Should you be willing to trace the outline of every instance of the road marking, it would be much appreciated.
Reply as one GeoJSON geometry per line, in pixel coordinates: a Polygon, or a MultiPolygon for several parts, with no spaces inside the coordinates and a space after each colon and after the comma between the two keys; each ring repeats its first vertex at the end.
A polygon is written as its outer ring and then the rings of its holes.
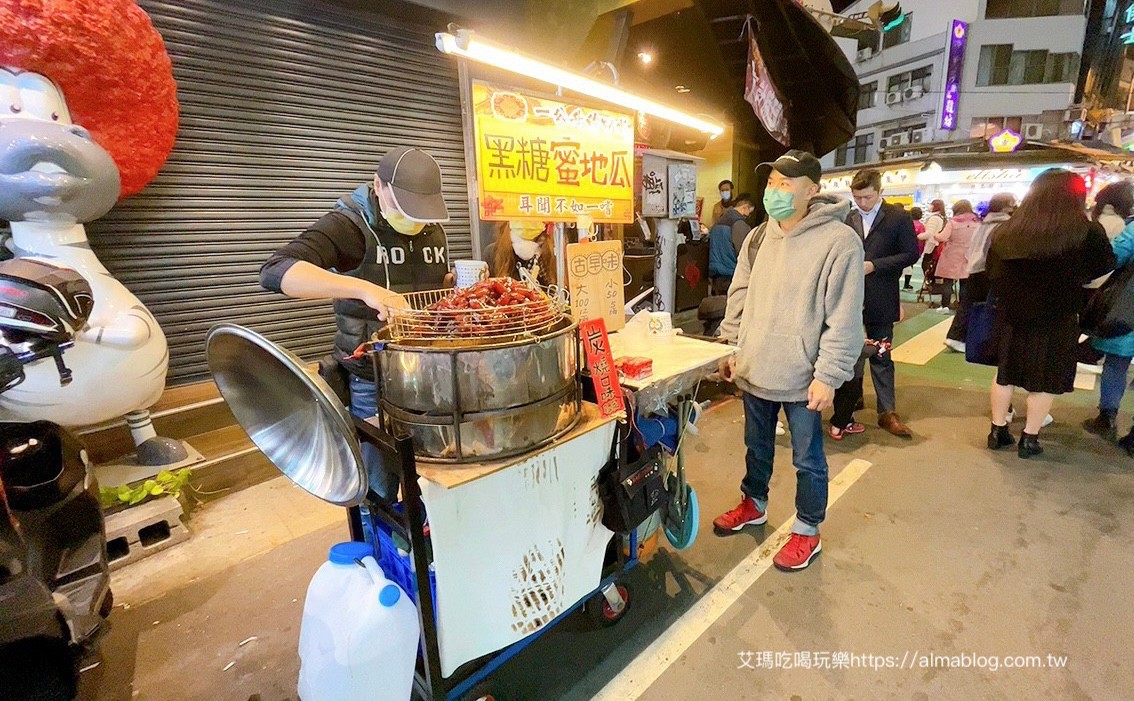
{"type": "MultiPolygon", "coordinates": [[[[625,701],[638,698],[755,583],[757,579],[772,567],[774,555],[788,538],[795,517],[794,513],[776,532],[743,560],[632,661],[594,697],[591,701],[625,701]]],[[[828,507],[832,506],[873,464],[867,461],[855,458],[833,478],[829,485],[828,507]]]]}
{"type": "Polygon", "coordinates": [[[945,349],[944,343],[953,320],[951,315],[937,324],[915,336],[891,351],[893,360],[900,363],[916,365],[925,365],[945,349]]]}

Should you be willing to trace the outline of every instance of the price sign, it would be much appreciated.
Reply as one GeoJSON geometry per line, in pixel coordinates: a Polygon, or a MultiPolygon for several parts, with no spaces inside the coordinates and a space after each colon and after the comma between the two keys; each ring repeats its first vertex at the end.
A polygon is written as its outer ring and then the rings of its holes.
{"type": "Polygon", "coordinates": [[[625,297],[623,283],[623,253],[621,241],[592,242],[568,245],[566,258],[572,309],[575,318],[582,322],[597,318],[603,319],[608,330],[615,331],[625,326],[625,297]]]}
{"type": "Polygon", "coordinates": [[[600,317],[579,324],[580,333],[582,337],[598,405],[602,416],[607,417],[624,412],[624,401],[618,378],[618,372],[615,366],[604,321],[600,317]]]}

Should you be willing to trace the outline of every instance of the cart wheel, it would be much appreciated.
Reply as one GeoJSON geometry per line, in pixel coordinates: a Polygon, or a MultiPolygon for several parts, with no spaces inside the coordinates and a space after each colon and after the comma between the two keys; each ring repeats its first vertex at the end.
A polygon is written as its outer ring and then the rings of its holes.
{"type": "Polygon", "coordinates": [[[617,624],[629,610],[631,605],[631,596],[628,588],[622,584],[616,584],[617,591],[624,603],[620,612],[614,610],[604,594],[600,592],[587,601],[585,608],[587,615],[600,627],[605,628],[617,624]]]}

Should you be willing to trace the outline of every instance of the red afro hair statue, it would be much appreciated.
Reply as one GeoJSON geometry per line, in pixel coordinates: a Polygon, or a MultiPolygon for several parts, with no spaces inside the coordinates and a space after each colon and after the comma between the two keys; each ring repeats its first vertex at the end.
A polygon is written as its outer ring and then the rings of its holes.
{"type": "Polygon", "coordinates": [[[60,88],[74,123],[87,128],[93,140],[110,154],[121,174],[121,198],[137,193],[155,177],[174,147],[179,109],[171,63],[162,39],[145,12],[132,0],[0,0],[0,66],[44,75],[60,88]]]}

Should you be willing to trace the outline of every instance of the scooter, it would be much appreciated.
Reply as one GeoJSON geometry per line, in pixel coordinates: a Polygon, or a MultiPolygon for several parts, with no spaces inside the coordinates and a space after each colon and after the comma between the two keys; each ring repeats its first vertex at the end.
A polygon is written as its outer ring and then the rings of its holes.
{"type": "MultiPolygon", "coordinates": [[[[80,653],[93,639],[112,608],[104,521],[99,501],[99,492],[85,448],[75,436],[52,422],[36,421],[29,423],[0,422],[0,676],[0,699],[68,700],[75,697],[80,653]]],[[[93,304],[90,285],[75,271],[35,260],[19,259],[0,263],[0,394],[23,382],[26,365],[53,359],[62,385],[71,381],[71,372],[62,359],[75,334],[85,325],[93,304]]]]}

